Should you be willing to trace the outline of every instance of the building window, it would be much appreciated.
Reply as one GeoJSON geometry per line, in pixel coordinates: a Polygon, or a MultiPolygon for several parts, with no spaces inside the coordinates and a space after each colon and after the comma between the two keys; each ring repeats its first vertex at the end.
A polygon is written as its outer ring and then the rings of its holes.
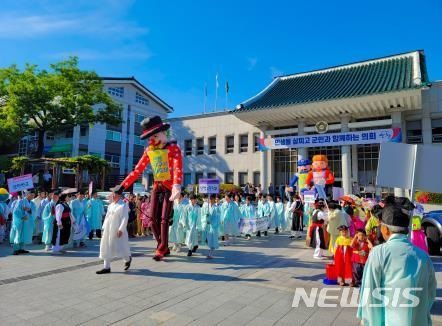
{"type": "Polygon", "coordinates": [[[211,137],[208,139],[209,145],[209,154],[212,155],[212,154],[216,154],[216,137],[211,137]]]}
{"type": "Polygon", "coordinates": [[[46,140],[54,140],[55,138],[54,134],[49,132],[47,132],[46,135],[46,140]]]}
{"type": "Polygon", "coordinates": [[[199,184],[200,179],[203,179],[204,177],[203,173],[200,172],[195,174],[196,184],[199,184]]]}
{"type": "Polygon", "coordinates": [[[432,127],[432,142],[435,143],[442,143],[442,119],[435,119],[431,121],[432,127]]]}
{"type": "Polygon", "coordinates": [[[210,179],[216,179],[217,177],[217,176],[216,172],[210,172],[207,174],[207,178],[210,179]]]}
{"type": "Polygon", "coordinates": [[[154,180],[153,175],[152,173],[148,173],[148,189],[151,189],[153,186],[153,182],[154,180]]]}
{"type": "Polygon", "coordinates": [[[121,132],[119,132],[111,130],[107,130],[106,136],[106,140],[121,142],[121,132]]]}
{"type": "Polygon", "coordinates": [[[240,145],[239,152],[242,153],[247,152],[248,150],[248,135],[246,134],[239,136],[240,145]]]}
{"type": "Polygon", "coordinates": [[[255,171],[254,173],[253,171],[253,184],[254,186],[258,186],[260,183],[260,173],[259,171],[255,171]]]}
{"type": "Polygon", "coordinates": [[[226,136],[226,151],[225,149],[226,154],[233,153],[234,151],[234,136],[226,136]]]}
{"type": "Polygon", "coordinates": [[[423,142],[422,133],[422,127],[420,119],[415,121],[408,121],[407,120],[406,125],[407,143],[412,144],[422,143],[423,142]]]}
{"type": "Polygon", "coordinates": [[[144,146],[144,141],[139,137],[141,136],[135,135],[134,136],[134,145],[144,146]]]}
{"type": "Polygon", "coordinates": [[[275,169],[274,172],[274,184],[286,184],[290,181],[293,176],[297,171],[297,151],[294,149],[275,149],[274,152],[274,165],[275,169]]]}
{"type": "Polygon", "coordinates": [[[18,152],[20,156],[22,156],[27,155],[28,141],[26,137],[25,137],[20,140],[19,145],[18,152]]]}
{"type": "Polygon", "coordinates": [[[246,172],[239,172],[238,175],[238,181],[240,186],[242,187],[246,186],[245,185],[248,181],[248,173],[246,172]]]}
{"type": "Polygon", "coordinates": [[[224,176],[224,183],[229,184],[233,184],[234,182],[234,177],[233,172],[226,172],[224,176]]]}
{"type": "Polygon", "coordinates": [[[108,87],[108,89],[107,90],[110,95],[122,98],[124,97],[124,87],[108,87]]]}
{"type": "Polygon", "coordinates": [[[119,168],[120,164],[120,157],[119,155],[109,154],[105,154],[105,160],[107,160],[109,164],[110,167],[115,168],[119,168]]]}
{"type": "Polygon", "coordinates": [[[140,124],[146,117],[140,114],[137,114],[136,112],[135,117],[135,122],[140,124]]]}
{"type": "Polygon", "coordinates": [[[254,136],[254,152],[260,151],[259,150],[259,145],[260,135],[259,133],[255,133],[254,136]]]}
{"type": "Polygon", "coordinates": [[[367,186],[371,183],[376,185],[376,178],[380,148],[380,144],[365,144],[363,145],[357,145],[358,169],[358,178],[359,186],[367,186]]]}
{"type": "Polygon", "coordinates": [[[183,184],[184,182],[184,187],[188,186],[186,185],[192,184],[192,182],[191,173],[184,173],[183,184]]]}
{"type": "Polygon", "coordinates": [[[74,129],[70,128],[66,130],[65,133],[65,138],[73,138],[73,130],[74,129]]]}
{"type": "Polygon", "coordinates": [[[149,105],[149,100],[140,94],[141,93],[136,92],[136,97],[135,102],[143,105],[149,105]]]}
{"type": "Polygon", "coordinates": [[[204,153],[204,138],[197,138],[196,141],[196,146],[197,148],[196,155],[203,155],[204,153]]]}
{"type": "Polygon", "coordinates": [[[81,126],[80,129],[80,136],[86,136],[87,132],[87,127],[85,126],[81,126]]]}
{"type": "Polygon", "coordinates": [[[192,140],[190,139],[186,140],[184,142],[185,153],[185,156],[191,156],[192,154],[192,140]]]}

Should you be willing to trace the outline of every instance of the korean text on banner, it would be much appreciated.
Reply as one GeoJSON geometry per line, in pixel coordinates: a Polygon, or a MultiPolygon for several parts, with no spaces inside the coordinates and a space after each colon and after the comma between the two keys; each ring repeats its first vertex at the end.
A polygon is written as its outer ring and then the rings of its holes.
{"type": "Polygon", "coordinates": [[[10,192],[16,192],[34,188],[32,180],[32,174],[28,174],[17,177],[11,178],[7,180],[9,193],[10,192]]]}
{"type": "Polygon", "coordinates": [[[218,194],[220,190],[220,183],[218,179],[200,179],[199,182],[198,189],[199,193],[208,194],[218,194]]]}

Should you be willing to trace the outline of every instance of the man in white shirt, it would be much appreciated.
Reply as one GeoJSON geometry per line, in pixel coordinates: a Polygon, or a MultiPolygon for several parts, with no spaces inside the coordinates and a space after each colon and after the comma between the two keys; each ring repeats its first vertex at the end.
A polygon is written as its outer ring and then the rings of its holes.
{"type": "Polygon", "coordinates": [[[129,215],[129,209],[128,204],[124,201],[122,196],[123,188],[119,185],[110,189],[113,193],[112,202],[109,206],[107,212],[103,225],[103,230],[100,245],[100,254],[99,258],[105,262],[103,268],[95,273],[98,274],[106,274],[111,272],[110,263],[113,258],[121,258],[124,260],[125,264],[124,270],[128,270],[132,261],[128,237],[127,226],[129,215]]]}

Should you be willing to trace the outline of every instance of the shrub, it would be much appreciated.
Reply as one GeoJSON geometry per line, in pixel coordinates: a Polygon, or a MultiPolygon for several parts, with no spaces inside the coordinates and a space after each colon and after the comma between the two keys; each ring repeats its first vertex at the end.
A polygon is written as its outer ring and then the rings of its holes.
{"type": "Polygon", "coordinates": [[[440,193],[433,193],[421,191],[417,191],[415,197],[417,201],[417,202],[425,204],[427,203],[432,204],[442,204],[442,194],[440,193]]]}

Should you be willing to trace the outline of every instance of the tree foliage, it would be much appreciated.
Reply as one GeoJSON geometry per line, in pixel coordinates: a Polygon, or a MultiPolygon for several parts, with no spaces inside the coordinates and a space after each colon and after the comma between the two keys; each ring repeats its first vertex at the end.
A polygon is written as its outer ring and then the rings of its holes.
{"type": "Polygon", "coordinates": [[[5,122],[0,123],[0,137],[9,129],[13,137],[19,130],[21,134],[37,131],[39,138],[37,156],[41,156],[44,145],[43,141],[45,133],[49,131],[54,133],[79,125],[83,125],[100,122],[112,124],[120,123],[121,108],[109,96],[103,89],[103,82],[95,72],[78,69],[78,57],[72,57],[67,60],[56,63],[50,65],[50,70],[41,70],[35,65],[26,64],[25,68],[21,71],[16,65],[0,70],[0,118],[5,118],[5,122]]]}

